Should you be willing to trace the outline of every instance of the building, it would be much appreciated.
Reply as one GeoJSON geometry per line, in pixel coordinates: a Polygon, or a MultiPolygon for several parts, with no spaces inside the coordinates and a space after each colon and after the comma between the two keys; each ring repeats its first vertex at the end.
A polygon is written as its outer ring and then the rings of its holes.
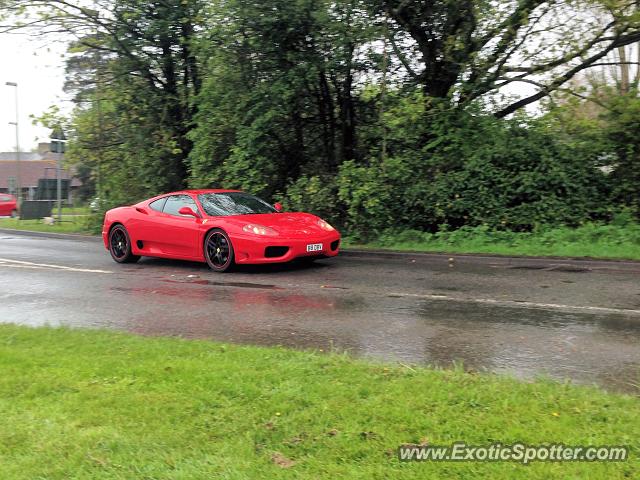
{"type": "MultiPolygon", "coordinates": [[[[65,155],[50,152],[50,143],[40,143],[36,152],[21,152],[19,164],[22,199],[27,200],[36,199],[39,180],[44,179],[55,180],[56,176],[57,161],[65,155]]],[[[17,152],[0,152],[0,193],[8,193],[16,195],[18,171],[17,152]]],[[[74,191],[83,184],[73,176],[74,172],[63,168],[61,175],[62,179],[71,180],[68,200],[69,202],[74,191]]]]}

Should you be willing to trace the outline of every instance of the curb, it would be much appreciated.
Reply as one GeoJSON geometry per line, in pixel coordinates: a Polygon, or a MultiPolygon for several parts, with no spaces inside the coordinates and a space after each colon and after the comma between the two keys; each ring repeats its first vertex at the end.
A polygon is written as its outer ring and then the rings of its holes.
{"type": "Polygon", "coordinates": [[[396,257],[413,257],[417,256],[430,257],[461,257],[484,258],[511,258],[537,260],[564,260],[580,262],[607,262],[636,263],[640,265],[640,260],[630,260],[622,258],[571,257],[565,257],[550,255],[505,255],[498,253],[471,253],[426,251],[408,250],[394,250],[359,248],[348,248],[339,251],[355,257],[365,257],[369,255],[396,257]]]}
{"type": "Polygon", "coordinates": [[[0,234],[43,238],[49,238],[65,240],[85,241],[94,242],[101,242],[102,240],[101,236],[95,235],[71,234],[51,232],[45,232],[21,230],[16,229],[0,228],[0,234]]]}
{"type": "Polygon", "coordinates": [[[626,264],[640,265],[640,260],[621,259],[611,258],[577,257],[555,256],[541,256],[519,255],[515,254],[509,255],[486,253],[469,253],[426,251],[399,251],[380,249],[355,249],[347,248],[339,251],[349,256],[359,257],[374,256],[393,258],[394,257],[433,257],[437,258],[444,257],[466,257],[478,259],[511,259],[541,261],[560,261],[583,262],[604,262],[626,264]]]}

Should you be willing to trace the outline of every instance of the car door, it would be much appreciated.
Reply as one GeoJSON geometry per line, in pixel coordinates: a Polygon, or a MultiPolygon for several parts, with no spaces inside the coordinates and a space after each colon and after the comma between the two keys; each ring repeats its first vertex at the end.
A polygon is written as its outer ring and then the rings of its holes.
{"type": "Polygon", "coordinates": [[[162,245],[166,254],[186,258],[195,258],[199,239],[199,232],[201,224],[201,220],[197,219],[190,215],[186,216],[178,213],[181,208],[186,207],[191,208],[194,212],[199,213],[195,200],[190,195],[184,194],[168,196],[164,205],[162,214],[154,218],[154,223],[158,223],[158,228],[157,233],[162,236],[162,245]]]}
{"type": "Polygon", "coordinates": [[[164,225],[164,217],[166,216],[163,212],[164,206],[168,197],[162,197],[148,203],[144,208],[140,209],[136,208],[139,212],[133,215],[128,226],[130,235],[139,250],[137,253],[144,255],[161,255],[168,254],[171,250],[166,243],[166,236],[163,229],[164,225]]]}

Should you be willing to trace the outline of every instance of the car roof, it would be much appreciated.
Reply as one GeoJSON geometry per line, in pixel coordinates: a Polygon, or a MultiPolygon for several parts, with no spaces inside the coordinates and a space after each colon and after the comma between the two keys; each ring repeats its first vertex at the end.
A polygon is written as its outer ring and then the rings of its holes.
{"type": "Polygon", "coordinates": [[[140,205],[150,203],[160,199],[165,198],[172,195],[197,195],[211,193],[241,192],[240,190],[222,189],[188,189],[177,191],[164,193],[141,201],[134,205],[140,205]]]}
{"type": "Polygon", "coordinates": [[[161,196],[171,195],[188,194],[199,195],[201,194],[214,193],[240,192],[240,190],[224,189],[190,189],[192,190],[186,189],[188,190],[184,190],[167,193],[160,195],[161,196]]]}

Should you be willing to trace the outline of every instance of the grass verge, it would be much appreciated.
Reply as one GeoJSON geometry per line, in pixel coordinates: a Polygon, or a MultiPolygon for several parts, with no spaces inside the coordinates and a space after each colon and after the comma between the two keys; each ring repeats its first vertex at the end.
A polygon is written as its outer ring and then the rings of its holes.
{"type": "MultiPolygon", "coordinates": [[[[91,215],[92,213],[88,206],[69,206],[67,205],[62,207],[62,215],[91,215]]],[[[54,206],[53,211],[54,216],[57,212],[57,207],[54,206]]]]}
{"type": "Polygon", "coordinates": [[[90,228],[87,221],[88,217],[78,216],[63,216],[63,222],[52,225],[45,225],[42,220],[21,220],[9,218],[0,218],[0,228],[5,228],[18,230],[42,232],[63,233],[69,233],[86,234],[90,233],[90,228]]]}
{"type": "Polygon", "coordinates": [[[540,381],[525,383],[502,377],[451,370],[414,369],[369,363],[344,356],[163,338],[146,338],[116,333],[84,330],[34,329],[4,325],[0,327],[0,470],[2,479],[65,478],[152,478],[175,479],[212,478],[380,478],[390,479],[459,478],[604,478],[632,478],[639,470],[640,402],[634,397],[606,393],[596,389],[540,381]],[[399,443],[418,443],[426,439],[432,444],[505,442],[632,445],[631,459],[623,463],[537,463],[527,466],[510,463],[399,463],[394,452],[399,443]]]}
{"type": "Polygon", "coordinates": [[[533,232],[496,231],[481,227],[466,227],[453,231],[443,231],[434,234],[416,231],[389,232],[382,235],[376,240],[365,244],[347,239],[344,246],[354,248],[372,248],[405,251],[460,253],[482,253],[507,255],[583,257],[640,260],[640,224],[615,225],[587,224],[577,228],[562,227],[552,228],[541,228],[533,232]]]}

